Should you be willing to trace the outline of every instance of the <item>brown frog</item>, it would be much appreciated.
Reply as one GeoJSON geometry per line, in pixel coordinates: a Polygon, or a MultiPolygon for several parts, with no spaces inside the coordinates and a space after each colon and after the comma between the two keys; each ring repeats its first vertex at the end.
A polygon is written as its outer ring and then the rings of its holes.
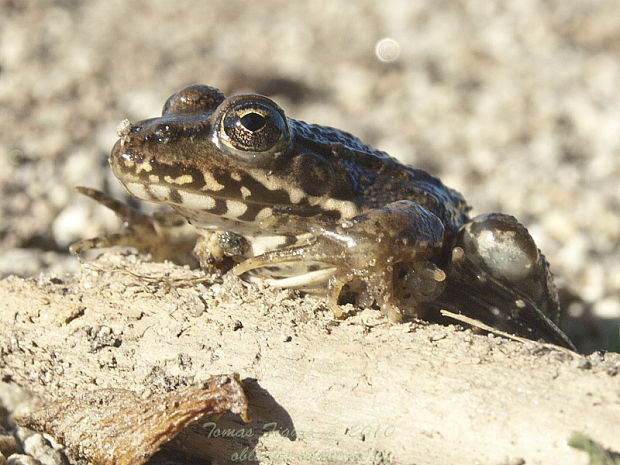
{"type": "MultiPolygon", "coordinates": [[[[548,264],[524,226],[511,216],[497,213],[468,218],[468,206],[462,196],[425,171],[407,166],[344,131],[290,119],[270,98],[253,94],[225,97],[218,89],[198,84],[175,93],[165,103],[162,116],[134,123],[124,122],[109,159],[114,174],[135,198],[169,205],[194,227],[199,237],[193,250],[203,266],[214,266],[228,255],[238,263],[231,271],[247,280],[264,280],[273,286],[327,291],[327,304],[337,318],[343,316],[338,300],[345,285],[364,307],[375,303],[391,321],[398,322],[410,316],[428,317],[442,308],[464,313],[499,329],[573,348],[567,336],[559,328],[560,308],[548,264]]],[[[75,244],[74,253],[87,248],[126,244],[157,254],[165,247],[170,255],[168,228],[99,194],[82,189],[119,212],[130,223],[125,233],[75,244]]]]}

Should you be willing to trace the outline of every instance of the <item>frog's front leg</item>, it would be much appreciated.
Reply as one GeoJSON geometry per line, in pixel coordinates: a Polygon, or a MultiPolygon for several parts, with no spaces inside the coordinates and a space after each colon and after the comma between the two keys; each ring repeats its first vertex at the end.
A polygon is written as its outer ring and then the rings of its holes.
{"type": "Polygon", "coordinates": [[[411,201],[398,201],[335,225],[323,225],[312,230],[312,238],[302,245],[268,252],[245,261],[233,268],[235,274],[240,275],[265,268],[269,270],[297,270],[283,276],[267,280],[270,284],[281,287],[309,288],[327,284],[328,305],[337,318],[343,313],[338,304],[338,298],[344,285],[358,281],[365,284],[365,293],[375,301],[392,321],[401,321],[405,312],[416,314],[420,311],[419,304],[436,298],[443,290],[445,275],[431,260],[443,246],[444,227],[439,218],[426,209],[411,201]]]}
{"type": "Polygon", "coordinates": [[[575,349],[572,343],[559,327],[560,309],[557,293],[548,264],[525,227],[512,216],[495,213],[476,217],[458,231],[450,262],[446,269],[448,277],[446,290],[439,300],[444,307],[462,311],[496,328],[534,339],[541,338],[569,348],[575,349]]]}
{"type": "Polygon", "coordinates": [[[70,252],[76,255],[90,249],[111,247],[116,246],[131,247],[143,253],[150,253],[154,261],[162,261],[168,259],[183,264],[192,262],[191,251],[196,241],[196,232],[179,213],[171,211],[145,215],[116,200],[104,193],[95,189],[76,186],[76,191],[94,200],[113,211],[123,222],[123,232],[78,241],[70,246],[70,252]]]}

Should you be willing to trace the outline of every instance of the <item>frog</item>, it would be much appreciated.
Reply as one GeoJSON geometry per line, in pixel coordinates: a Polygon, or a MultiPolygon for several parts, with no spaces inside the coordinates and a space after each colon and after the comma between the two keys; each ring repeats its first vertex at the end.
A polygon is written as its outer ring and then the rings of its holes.
{"type": "Polygon", "coordinates": [[[342,301],[346,296],[360,307],[376,306],[394,324],[418,318],[436,319],[442,309],[465,314],[497,329],[527,338],[541,340],[574,350],[574,346],[560,327],[561,310],[550,266],[524,225],[505,213],[491,213],[470,217],[471,208],[462,195],[423,169],[409,166],[342,130],[293,119],[273,100],[260,94],[238,94],[227,97],[216,87],[194,84],[169,96],[159,117],[121,124],[108,160],[114,175],[134,198],[173,207],[166,221],[138,212],[100,192],[82,187],[80,191],[118,212],[127,226],[123,232],[76,243],[71,250],[76,254],[90,248],[126,245],[163,257],[187,248],[186,241],[173,241],[172,228],[189,225],[194,233],[192,249],[201,267],[215,270],[228,259],[234,263],[230,272],[244,280],[321,294],[336,319],[345,317],[342,301]]]}

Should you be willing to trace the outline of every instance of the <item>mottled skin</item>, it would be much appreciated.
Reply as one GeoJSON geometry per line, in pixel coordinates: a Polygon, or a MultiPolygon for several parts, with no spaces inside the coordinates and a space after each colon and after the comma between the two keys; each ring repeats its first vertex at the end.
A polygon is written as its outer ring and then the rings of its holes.
{"type": "MultiPolygon", "coordinates": [[[[203,266],[214,266],[227,255],[239,263],[232,271],[246,280],[265,280],[275,286],[327,291],[328,304],[338,318],[343,314],[337,300],[346,285],[364,306],[376,303],[393,322],[409,316],[423,316],[442,308],[462,312],[491,325],[530,338],[540,338],[571,348],[571,342],[558,327],[560,311],[549,268],[524,226],[508,215],[492,214],[469,219],[467,205],[462,196],[425,171],[406,166],[343,131],[290,119],[274,102],[260,95],[238,95],[227,98],[216,88],[198,85],[185,88],[169,98],[160,117],[134,123],[124,122],[109,160],[114,173],[132,195],[142,199],[169,205],[196,228],[199,236],[194,251],[203,266]]],[[[158,254],[168,241],[167,229],[91,191],[91,195],[118,211],[129,222],[129,231],[113,237],[84,242],[73,248],[77,251],[96,246],[127,244],[158,254]]]]}

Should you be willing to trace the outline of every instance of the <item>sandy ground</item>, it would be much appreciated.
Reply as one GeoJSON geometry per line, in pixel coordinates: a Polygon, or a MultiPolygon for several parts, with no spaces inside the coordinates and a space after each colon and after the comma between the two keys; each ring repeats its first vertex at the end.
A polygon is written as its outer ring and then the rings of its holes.
{"type": "Polygon", "coordinates": [[[291,117],[342,128],[412,165],[426,169],[464,194],[476,213],[495,211],[510,212],[526,224],[549,260],[560,287],[563,304],[572,318],[566,329],[583,352],[608,349],[620,326],[620,91],[620,7],[615,0],[572,0],[491,2],[479,1],[316,1],[303,3],[269,0],[261,2],[117,1],[0,1],[0,257],[0,275],[36,276],[39,272],[76,273],[80,265],[66,253],[68,244],[77,239],[119,229],[115,217],[93,203],[74,194],[73,185],[85,185],[104,189],[119,198],[128,198],[107,167],[107,155],[116,138],[115,129],[121,119],[135,120],[157,115],[168,95],[190,83],[207,83],[228,93],[251,91],[273,96],[291,117]],[[376,47],[386,37],[392,38],[397,49],[376,47]]]}

